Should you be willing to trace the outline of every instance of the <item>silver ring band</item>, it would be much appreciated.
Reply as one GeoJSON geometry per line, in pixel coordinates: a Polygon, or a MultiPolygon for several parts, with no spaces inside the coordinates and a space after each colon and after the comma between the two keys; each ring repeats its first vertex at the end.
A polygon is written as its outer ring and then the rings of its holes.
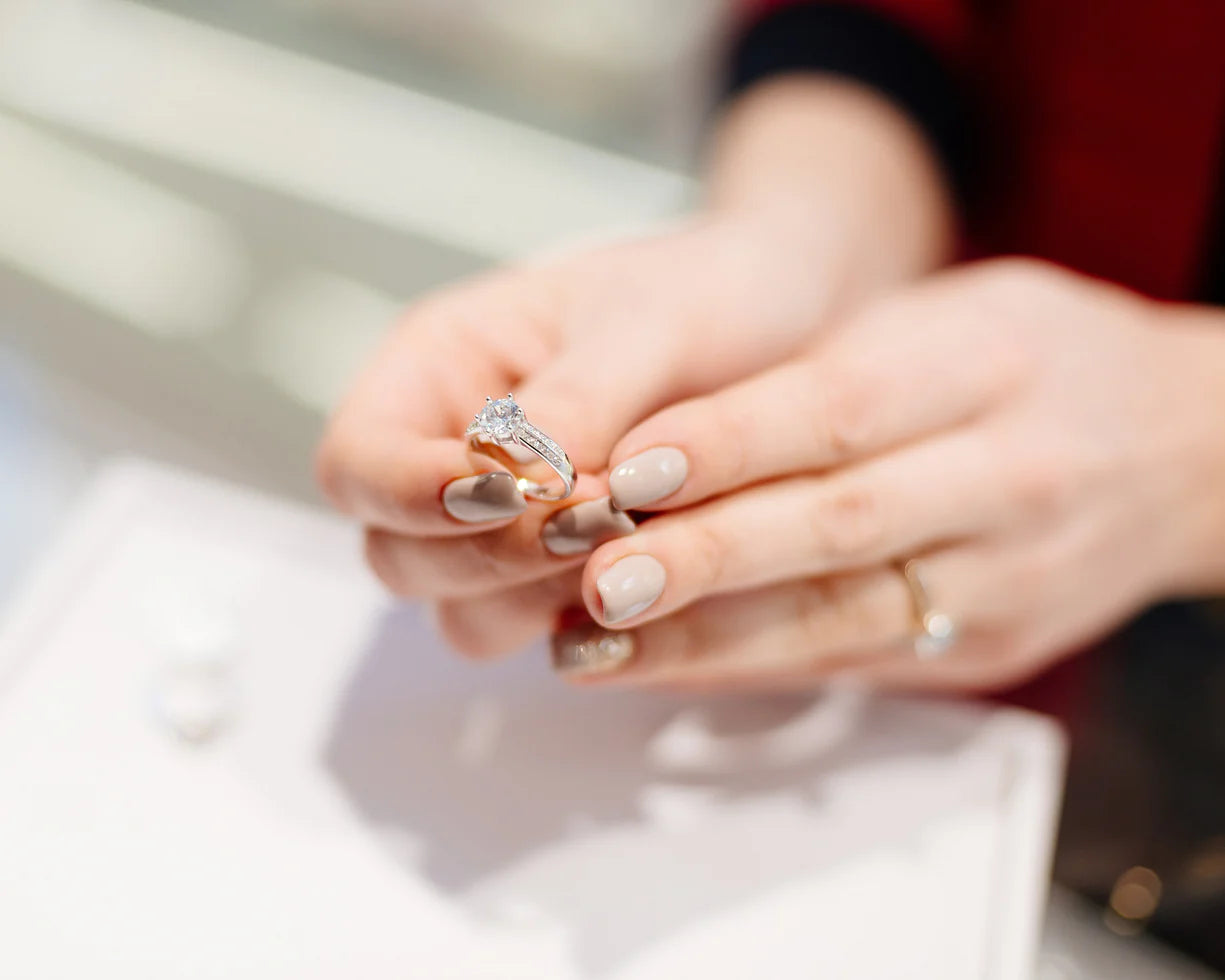
{"type": "Polygon", "coordinates": [[[465,430],[471,450],[491,458],[507,468],[516,478],[517,487],[526,497],[544,501],[558,501],[566,499],[573,492],[576,473],[574,466],[561,446],[528,421],[511,394],[504,399],[486,398],[486,405],[465,430]],[[541,482],[517,472],[525,463],[525,455],[529,465],[544,464],[560,481],[560,490],[552,480],[541,482]]]}
{"type": "Polygon", "coordinates": [[[933,607],[930,598],[920,562],[911,558],[902,565],[901,570],[909,590],[913,604],[917,628],[912,638],[915,655],[922,660],[936,659],[946,654],[956,640],[957,630],[955,623],[949,614],[933,607]]]}

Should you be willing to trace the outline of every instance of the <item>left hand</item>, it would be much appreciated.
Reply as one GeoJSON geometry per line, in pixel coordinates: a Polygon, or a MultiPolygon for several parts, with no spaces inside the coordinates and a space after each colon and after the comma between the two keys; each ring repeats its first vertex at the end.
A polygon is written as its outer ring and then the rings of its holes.
{"type": "MultiPolygon", "coordinates": [[[[635,506],[659,512],[631,537],[605,544],[588,561],[580,588],[597,624],[632,638],[633,656],[613,670],[569,672],[575,679],[698,687],[788,686],[850,671],[891,687],[979,690],[1018,683],[1160,597],[1205,591],[1225,581],[1225,440],[1220,436],[1221,392],[1225,390],[1225,328],[1194,309],[1156,304],[1117,288],[1028,260],[997,260],[943,274],[870,308],[792,362],[715,393],[669,407],[631,430],[612,452],[613,493],[619,480],[633,492],[645,451],[670,446],[688,459],[688,479],[670,498],[635,506]],[[940,661],[920,662],[912,654],[916,609],[898,565],[919,557],[931,602],[958,624],[957,643],[940,661]]],[[[535,595],[530,588],[482,602],[484,621],[497,624],[499,600],[513,604],[518,617],[558,600],[557,593],[535,595]]],[[[564,663],[596,627],[555,637],[564,663]]]]}

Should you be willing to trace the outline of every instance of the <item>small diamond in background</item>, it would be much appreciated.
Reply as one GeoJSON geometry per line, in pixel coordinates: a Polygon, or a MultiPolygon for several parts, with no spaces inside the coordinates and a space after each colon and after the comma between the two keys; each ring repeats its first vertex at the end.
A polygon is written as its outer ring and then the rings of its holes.
{"type": "Polygon", "coordinates": [[[142,639],[156,662],[151,680],[150,705],[154,720],[165,733],[197,746],[218,737],[233,721],[236,713],[235,672],[240,633],[236,599],[217,568],[194,574],[176,572],[153,579],[137,595],[142,639]]]}
{"type": "Polygon", "coordinates": [[[158,722],[172,733],[187,742],[199,744],[212,739],[224,729],[234,713],[234,693],[227,679],[185,675],[169,669],[156,679],[151,694],[153,714],[158,722]]]}
{"type": "Polygon", "coordinates": [[[511,397],[505,398],[488,401],[477,418],[477,425],[483,433],[497,441],[511,440],[524,420],[524,412],[511,397]]]}

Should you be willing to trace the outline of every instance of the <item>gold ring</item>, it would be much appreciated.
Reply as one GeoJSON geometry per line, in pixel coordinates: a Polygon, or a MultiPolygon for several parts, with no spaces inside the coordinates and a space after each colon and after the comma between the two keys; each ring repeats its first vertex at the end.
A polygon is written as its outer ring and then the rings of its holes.
{"type": "Polygon", "coordinates": [[[917,628],[912,639],[915,655],[922,660],[937,659],[949,651],[957,636],[957,626],[949,614],[932,606],[921,564],[917,559],[910,559],[900,567],[911,595],[917,628]]]}

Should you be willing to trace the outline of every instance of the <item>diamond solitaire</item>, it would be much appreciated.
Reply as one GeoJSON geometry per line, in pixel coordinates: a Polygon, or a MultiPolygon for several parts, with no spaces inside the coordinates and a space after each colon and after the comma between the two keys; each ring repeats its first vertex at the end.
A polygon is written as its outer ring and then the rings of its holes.
{"type": "Polygon", "coordinates": [[[466,433],[472,450],[494,459],[515,473],[519,490],[527,497],[540,500],[555,501],[564,499],[572,493],[576,471],[564,450],[551,438],[528,422],[522,409],[509,393],[504,399],[486,398],[486,403],[467,428],[466,433]],[[516,470],[524,454],[509,452],[504,448],[509,444],[527,451],[527,458],[536,457],[560,478],[561,488],[540,483],[526,476],[519,476],[516,470]]]}
{"type": "Polygon", "coordinates": [[[524,412],[509,393],[507,397],[495,400],[487,397],[485,406],[475,419],[475,424],[483,434],[499,444],[515,441],[518,430],[525,421],[524,412]]]}

